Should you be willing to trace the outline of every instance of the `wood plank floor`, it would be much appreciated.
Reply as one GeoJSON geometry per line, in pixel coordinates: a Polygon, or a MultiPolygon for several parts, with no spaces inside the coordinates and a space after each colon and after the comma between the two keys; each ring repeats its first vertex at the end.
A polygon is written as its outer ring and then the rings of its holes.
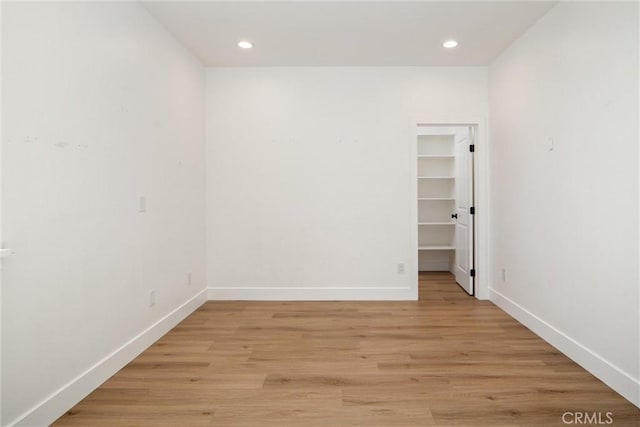
{"type": "Polygon", "coordinates": [[[563,412],[602,412],[602,422],[610,411],[614,426],[640,426],[640,410],[493,305],[465,295],[448,273],[421,273],[420,302],[208,302],[58,420],[55,426],[194,426],[281,426],[377,426],[381,427],[449,425],[472,426],[563,426],[563,412]]]}

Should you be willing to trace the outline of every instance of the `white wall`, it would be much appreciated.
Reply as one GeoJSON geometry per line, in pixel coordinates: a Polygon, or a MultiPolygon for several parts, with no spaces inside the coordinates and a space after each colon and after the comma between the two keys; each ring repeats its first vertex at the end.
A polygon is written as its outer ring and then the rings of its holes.
{"type": "Polygon", "coordinates": [[[491,247],[493,300],[638,405],[639,347],[638,196],[638,3],[574,3],[570,2],[557,5],[490,66],[492,237],[491,247]],[[502,282],[501,268],[507,268],[507,280],[502,282]],[[548,140],[554,138],[554,151],[549,151],[548,140]]]}
{"type": "Polygon", "coordinates": [[[45,425],[82,397],[204,299],[204,68],[136,3],[3,3],[3,208],[4,240],[16,253],[4,262],[3,300],[2,423],[6,425],[27,414],[23,425],[45,425]],[[147,196],[147,213],[139,213],[139,196],[147,196]],[[157,305],[149,308],[149,290],[157,290],[157,305]],[[187,302],[192,305],[170,317],[165,317],[187,302]],[[192,272],[192,285],[187,284],[187,273],[192,272]]]}
{"type": "MultiPolygon", "coordinates": [[[[1,388],[2,380],[2,287],[3,289],[2,280],[2,260],[0,260],[0,425],[2,425],[2,386],[1,388]]],[[[2,233],[2,217],[3,213],[2,204],[2,145],[0,139],[0,245],[4,241],[2,233]]],[[[0,53],[0,137],[3,133],[2,108],[2,83],[3,77],[2,56],[0,53]]],[[[3,4],[0,2],[0,52],[2,48],[2,16],[3,4]]]]}
{"type": "Polygon", "coordinates": [[[411,118],[440,120],[444,118],[483,117],[487,115],[487,67],[419,68],[315,68],[209,68],[207,75],[208,130],[207,177],[207,264],[211,298],[315,299],[410,299],[417,269],[412,241],[416,232],[411,172],[415,159],[412,154],[411,118]],[[397,263],[407,263],[407,275],[397,274],[397,263]]]}

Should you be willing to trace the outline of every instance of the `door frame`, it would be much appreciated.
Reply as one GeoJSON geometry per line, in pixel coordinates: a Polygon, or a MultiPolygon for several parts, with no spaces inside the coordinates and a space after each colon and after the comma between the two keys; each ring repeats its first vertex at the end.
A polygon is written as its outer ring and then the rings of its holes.
{"type": "Polygon", "coordinates": [[[475,141],[473,177],[474,177],[474,205],[475,209],[474,222],[474,266],[476,274],[474,279],[474,292],[477,299],[488,300],[490,296],[489,291],[489,232],[490,228],[489,217],[490,208],[489,201],[489,142],[487,133],[486,120],[479,118],[449,118],[439,119],[435,117],[420,116],[411,120],[411,167],[410,198],[411,210],[411,223],[414,228],[412,235],[412,247],[413,251],[411,261],[412,282],[416,298],[418,293],[418,232],[417,225],[418,221],[417,182],[417,145],[418,127],[429,126],[470,126],[475,127],[475,141]]]}

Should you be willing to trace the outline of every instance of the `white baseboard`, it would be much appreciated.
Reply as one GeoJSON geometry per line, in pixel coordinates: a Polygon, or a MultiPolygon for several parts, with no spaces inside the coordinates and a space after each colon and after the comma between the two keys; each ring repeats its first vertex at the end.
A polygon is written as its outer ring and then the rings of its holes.
{"type": "Polygon", "coordinates": [[[58,390],[43,400],[27,412],[8,424],[9,427],[41,427],[49,425],[53,422],[141,353],[199,307],[206,301],[206,288],[155,323],[58,390]]]}
{"type": "Polygon", "coordinates": [[[438,261],[434,261],[426,260],[428,261],[419,262],[419,271],[450,271],[450,265],[448,260],[438,261]]]}
{"type": "Polygon", "coordinates": [[[636,379],[613,364],[535,315],[499,292],[490,288],[490,300],[504,311],[510,315],[581,366],[602,381],[636,406],[640,407],[640,381],[636,379]]]}
{"type": "Polygon", "coordinates": [[[417,300],[417,290],[407,287],[353,287],[349,288],[343,287],[208,287],[208,300],[236,300],[259,301],[343,301],[404,300],[417,300]]]}

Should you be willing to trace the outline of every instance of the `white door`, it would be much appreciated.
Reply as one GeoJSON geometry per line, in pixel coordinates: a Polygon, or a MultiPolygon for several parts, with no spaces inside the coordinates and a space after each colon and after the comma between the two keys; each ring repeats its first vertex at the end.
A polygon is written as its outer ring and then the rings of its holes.
{"type": "Polygon", "coordinates": [[[454,274],[457,282],[468,294],[473,295],[474,291],[474,280],[472,276],[473,262],[473,217],[470,209],[473,205],[473,154],[469,149],[473,143],[473,128],[461,128],[455,134],[455,186],[456,190],[455,211],[451,214],[456,224],[455,229],[456,242],[454,274]]]}

